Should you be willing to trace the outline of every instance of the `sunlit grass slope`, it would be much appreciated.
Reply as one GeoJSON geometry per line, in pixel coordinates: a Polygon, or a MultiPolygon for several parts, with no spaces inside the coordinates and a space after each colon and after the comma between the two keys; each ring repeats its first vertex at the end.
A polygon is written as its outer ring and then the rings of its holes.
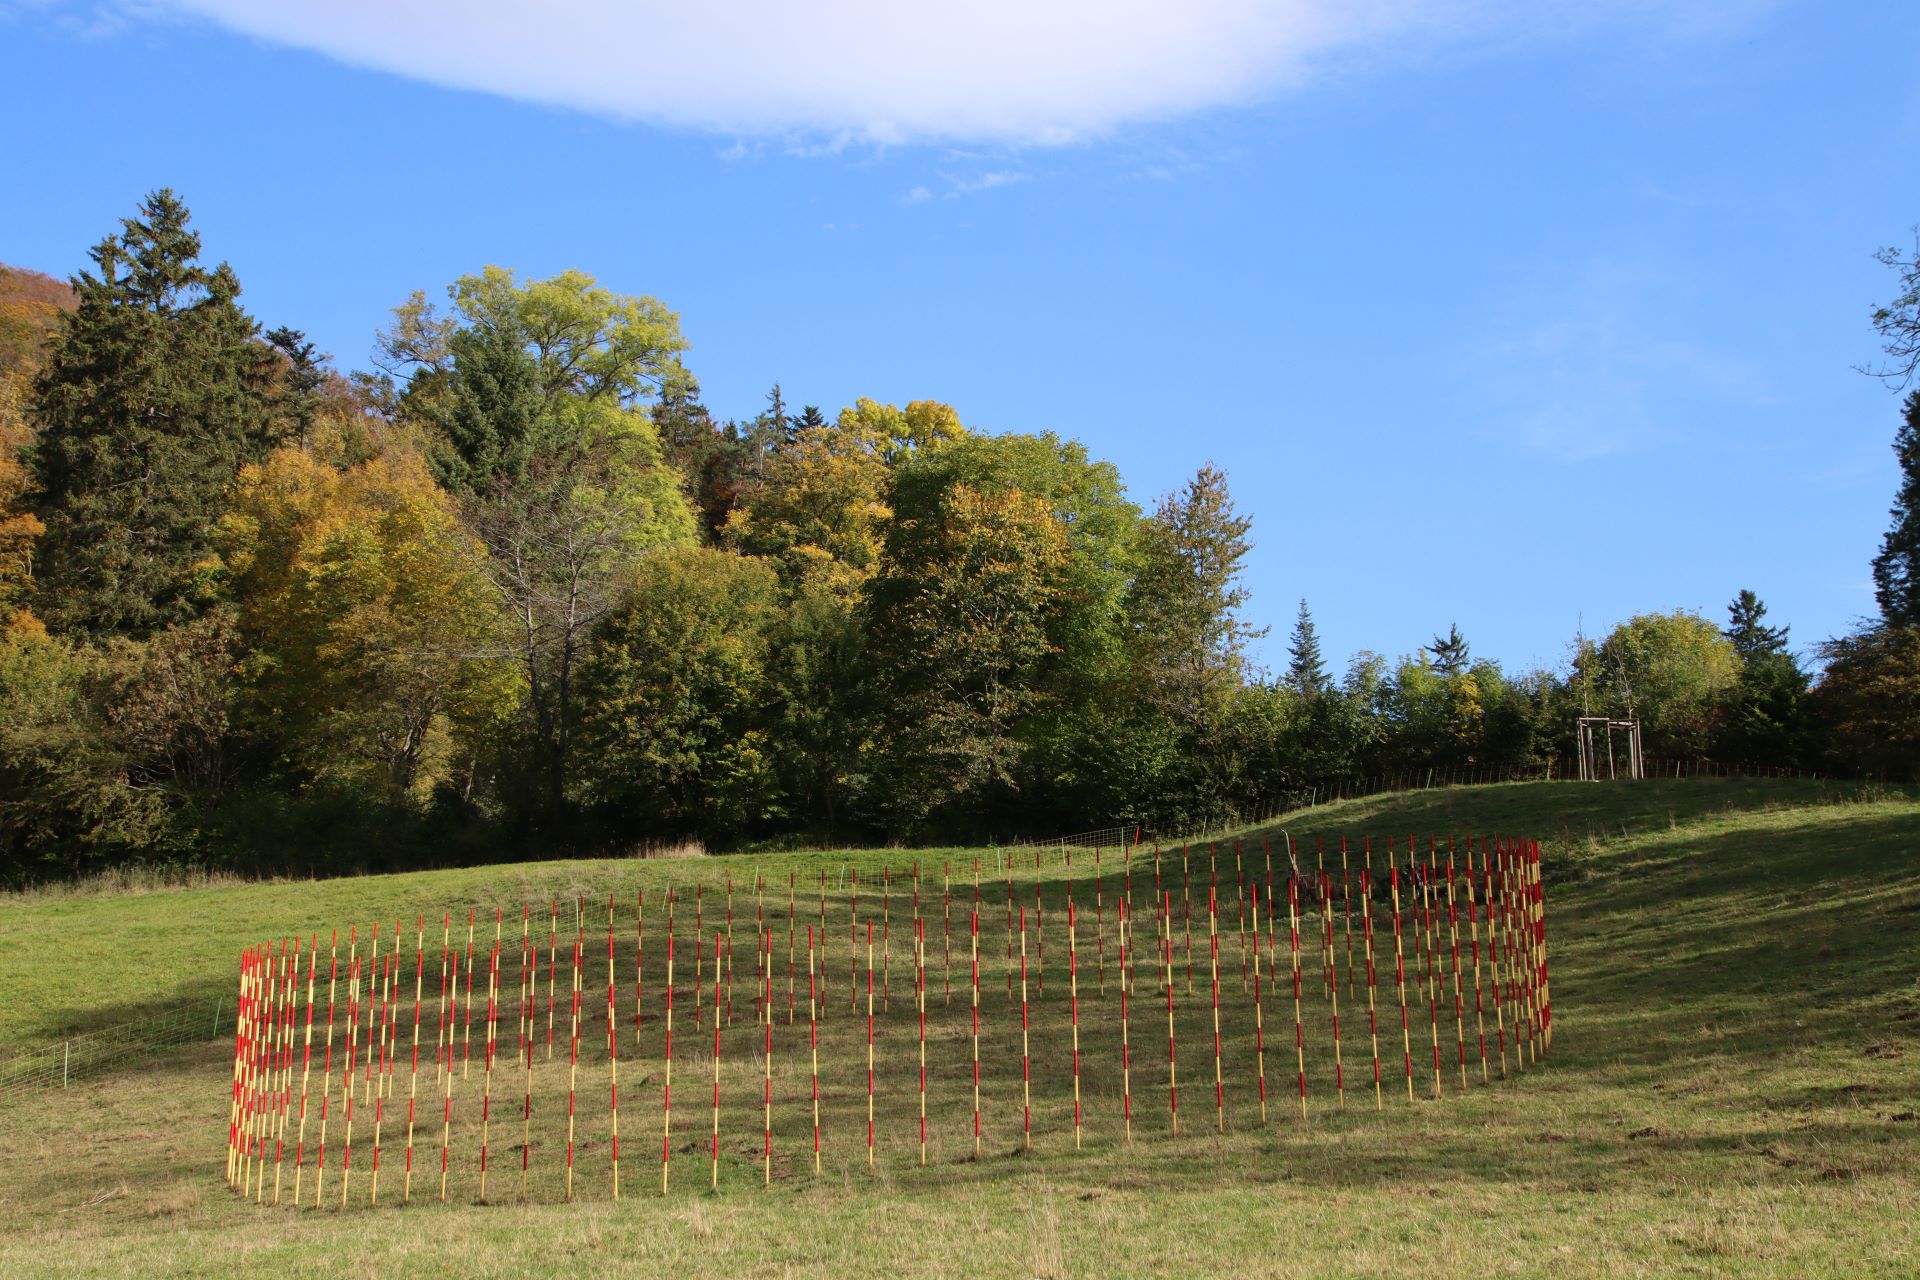
{"type": "MultiPolygon", "coordinates": [[[[1227,1135],[1215,1133],[1205,972],[1190,999],[1178,975],[1182,1134],[1167,1134],[1163,1005],[1136,1009],[1135,1142],[1125,1143],[1118,1118],[1115,1001],[1083,996],[1084,1149],[1075,1152],[1058,929],[1063,868],[1049,870],[1047,989],[1034,1024],[1033,1152],[1020,1149],[1019,1024],[996,953],[983,986],[986,1142],[970,1160],[965,1018],[930,981],[930,1158],[918,1166],[910,1015],[882,1015],[876,1164],[865,1167],[863,1021],[837,1003],[822,1034],[826,1174],[816,1180],[806,1150],[805,1065],[779,1040],[774,1186],[760,1187],[760,1110],[750,1026],[728,1032],[721,1194],[706,1193],[711,1045],[676,1043],[674,1190],[658,1198],[660,1082],[657,1048],[622,1062],[623,1199],[609,1200],[606,1099],[581,1104],[580,1204],[519,1203],[518,1123],[499,1142],[511,1173],[480,1206],[470,1178],[456,1178],[448,1201],[381,1210],[278,1210],[237,1203],[222,1180],[229,1045],[166,1052],[146,1067],[0,1108],[0,1270],[8,1274],[398,1274],[1031,1275],[1911,1276],[1920,1271],[1920,839],[1920,803],[1813,783],[1687,783],[1519,785],[1380,797],[1293,815],[1282,823],[1306,865],[1372,835],[1377,869],[1388,837],[1517,832],[1543,839],[1553,959],[1554,1054],[1524,1076],[1459,1090],[1450,1057],[1445,1098],[1410,1103],[1390,1070],[1384,1110],[1373,1109],[1363,1010],[1343,1007],[1349,1108],[1335,1110],[1325,1009],[1308,999],[1310,1116],[1303,1125],[1292,1097],[1291,989],[1266,1004],[1270,1114],[1260,1123],[1236,941],[1228,945],[1227,1135]]],[[[894,1004],[910,1001],[901,867],[918,859],[929,898],[952,862],[963,920],[976,852],[888,850],[662,862],[561,862],[315,883],[216,886],[132,895],[37,895],[0,901],[0,1043],[136,1017],[153,1002],[210,1001],[229,990],[239,947],[280,933],[583,894],[598,901],[704,882],[710,934],[726,877],[764,874],[781,902],[789,869],[804,883],[858,869],[864,890],[893,868],[894,1004]]],[[[537,1064],[531,1195],[545,1201],[558,1192],[561,1076],[537,1064]]],[[[997,953],[1006,890],[982,893],[997,953]]],[[[1272,828],[1240,834],[1244,858],[1263,856],[1272,828]]],[[[836,972],[829,1000],[848,1000],[848,973],[836,972]]]]}

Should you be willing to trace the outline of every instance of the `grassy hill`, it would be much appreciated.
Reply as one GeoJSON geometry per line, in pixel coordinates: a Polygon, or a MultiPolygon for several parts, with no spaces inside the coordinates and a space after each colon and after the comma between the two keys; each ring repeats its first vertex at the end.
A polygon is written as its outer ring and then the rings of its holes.
{"type": "MultiPolygon", "coordinates": [[[[1376,1113],[1366,1079],[1364,1013],[1344,1009],[1348,1109],[1335,1110],[1324,1010],[1308,1011],[1310,1119],[1292,1102],[1291,990],[1266,1005],[1270,1115],[1259,1123],[1236,959],[1227,1055],[1228,1133],[1215,1134],[1206,1001],[1180,997],[1181,1136],[1166,1134],[1163,1009],[1146,998],[1134,1015],[1136,1142],[1123,1142],[1114,1106],[1113,1001],[1085,1000],[1086,1147],[1074,1152],[1058,943],[1050,938],[1048,989],[1034,1033],[1034,1152],[1019,1151],[1018,1019],[994,966],[985,984],[988,1140],[977,1162],[963,1137],[964,1018],[930,1010],[934,1136],[928,1167],[917,1167],[910,1091],[882,1098],[875,1171],[865,1169],[860,1020],[838,1009],[822,1027],[827,1116],[825,1176],[812,1177],[797,1108],[806,1083],[783,1040],[775,1080],[783,1100],[774,1186],[759,1186],[759,1100],[748,1028],[728,1040],[721,1195],[706,1193],[711,1046],[676,1040],[674,1191],[658,1198],[658,1058],[622,1062],[623,1200],[607,1197],[604,1100],[582,1109],[582,1203],[473,1205],[473,1187],[407,1207],[293,1212],[237,1203],[221,1180],[230,1044],[165,1052],[143,1068],[0,1108],[0,1270],[108,1274],[408,1272],[591,1275],[672,1269],[676,1274],[1218,1275],[1909,1276],[1920,1272],[1920,1121],[1920,802],[1814,783],[1691,781],[1601,785],[1532,784],[1377,797],[1294,815],[1282,824],[1310,860],[1316,838],[1375,836],[1376,868],[1386,833],[1530,833],[1545,841],[1556,1038],[1552,1059],[1520,1078],[1457,1090],[1450,1059],[1443,1100],[1388,1089],[1376,1113]]],[[[662,862],[560,862],[336,881],[0,898],[0,1045],[57,1034],[228,993],[239,946],[284,932],[558,896],[622,894],[693,882],[859,868],[863,884],[916,858],[929,877],[947,860],[965,877],[976,852],[888,850],[662,862]]],[[[559,1159],[548,1093],[534,1129],[535,1198],[552,1193],[559,1159]]],[[[910,1080],[914,1043],[897,1008],[879,1050],[885,1081],[910,1080]]],[[[518,1198],[518,1160],[505,1157],[494,1199],[518,1198]]],[[[1044,888],[1052,919],[1065,891],[1056,868],[1044,888]]],[[[1241,833],[1250,857],[1275,829],[1241,833]]],[[[843,971],[828,998],[849,996],[843,971]]]]}

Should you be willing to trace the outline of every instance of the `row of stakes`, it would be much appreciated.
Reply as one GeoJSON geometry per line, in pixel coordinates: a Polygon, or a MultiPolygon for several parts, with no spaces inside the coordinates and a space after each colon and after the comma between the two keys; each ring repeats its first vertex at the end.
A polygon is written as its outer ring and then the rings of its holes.
{"type": "MultiPolygon", "coordinates": [[[[256,1202],[348,1206],[353,1183],[355,1123],[372,1127],[366,1203],[377,1206],[388,1123],[397,1122],[400,1057],[407,1058],[401,1203],[414,1195],[417,1141],[439,1139],[433,1191],[444,1202],[453,1155],[456,1085],[474,1071],[473,1021],[480,1005],[479,1200],[487,1200],[496,1077],[504,1078],[500,1020],[513,1006],[503,985],[506,916],[496,908],[492,943],[476,978],[475,912],[468,912],[464,957],[445,913],[430,1015],[425,917],[417,919],[410,957],[398,924],[383,954],[377,925],[364,959],[355,929],[346,940],[343,1067],[333,1079],[342,966],[337,931],[322,958],[318,935],[245,950],[241,962],[226,1166],[229,1185],[256,1202]],[[420,1107],[422,1016],[434,1027],[428,1088],[439,1095],[438,1135],[420,1107]],[[337,1186],[327,1194],[329,1128],[340,1133],[337,1186]],[[413,985],[410,1041],[403,1047],[407,977],[413,985]],[[322,968],[326,1001],[315,1028],[322,968]]],[[[1457,872],[1452,836],[1443,857],[1433,836],[1422,860],[1409,836],[1404,867],[1388,840],[1388,886],[1402,1069],[1408,1101],[1416,1097],[1413,1018],[1426,995],[1433,1097],[1443,1096],[1442,1013],[1450,968],[1459,1087],[1469,1083],[1469,1033],[1461,915],[1464,919],[1480,1077],[1490,1082],[1489,1030],[1500,1077],[1536,1062],[1551,1048],[1552,1024],[1539,844],[1517,839],[1466,841],[1457,872]],[[1417,968],[1413,1005],[1407,999],[1408,932],[1417,968]]],[[[1348,999],[1356,998],[1355,915],[1359,917],[1374,1106],[1385,1106],[1371,840],[1365,843],[1356,885],[1343,839],[1338,882],[1324,866],[1302,874],[1291,845],[1282,851],[1292,868],[1276,882],[1268,843],[1264,876],[1249,877],[1236,840],[1234,910],[1243,994],[1250,995],[1260,1121],[1268,1109],[1266,1000],[1280,974],[1279,914],[1284,905],[1295,1040],[1295,1090],[1303,1122],[1309,1095],[1301,943],[1319,925],[1320,986],[1330,1016],[1337,1106],[1345,1109],[1347,1086],[1341,1043],[1335,911],[1345,932],[1348,999]]],[[[1153,847],[1152,943],[1144,966],[1135,933],[1134,878],[1147,853],[1137,842],[1121,848],[1120,891],[1114,895],[1121,1098],[1125,1142],[1134,1141],[1139,969],[1150,969],[1148,998],[1165,1006],[1167,1131],[1180,1133],[1175,936],[1178,932],[1191,996],[1195,963],[1192,849],[1182,845],[1178,907],[1153,847]]],[[[693,973],[675,936],[676,890],[665,889],[664,983],[660,990],[660,1193],[668,1191],[673,1153],[674,1016],[677,998],[699,1034],[703,1018],[713,1024],[709,1186],[720,1184],[722,1028],[733,1024],[733,881],[728,878],[726,921],[705,952],[704,885],[695,885],[693,973]]],[[[591,1022],[585,904],[575,899],[572,939],[563,941],[558,902],[549,908],[545,1059],[553,1060],[560,1009],[564,1010],[566,1081],[565,1199],[574,1199],[582,1037],[591,1022]]],[[[828,1018],[828,892],[820,871],[818,917],[799,934],[796,874],[788,874],[786,1022],[795,1029],[805,1015],[813,1173],[821,1173],[820,1023],[828,1018]]],[[[1005,853],[1007,1001],[1020,1001],[1022,1150],[1032,1147],[1032,1006],[1045,992],[1045,903],[1040,852],[1036,852],[1033,912],[1014,899],[1014,853],[1005,853]]],[[[756,875],[753,990],[763,1182],[774,1178],[777,937],[766,921],[763,880],[756,875]]],[[[528,1196],[539,1016],[539,939],[523,906],[516,1067],[521,1075],[520,1193],[528,1196]]],[[[876,938],[871,917],[862,924],[856,871],[848,911],[850,1011],[858,1019],[865,958],[865,1164],[875,1163],[876,938]]],[[[971,1045],[972,1157],[981,1155],[981,877],[977,858],[962,930],[971,1045]]],[[[620,1197],[619,1024],[615,900],[607,901],[604,1031],[612,1197],[620,1197]]],[[[918,1043],[918,1162],[927,1163],[928,930],[917,863],[912,870],[911,962],[918,1043]]],[[[1209,846],[1205,913],[1216,1126],[1226,1132],[1220,973],[1222,928],[1217,846],[1209,846]]],[[[1082,1144],[1081,904],[1074,897],[1071,849],[1064,852],[1074,1145],[1082,1144]]],[[[636,1052],[647,1024],[645,890],[635,892],[633,1039],[636,1052]]],[[[880,1015],[891,1011],[891,869],[883,873],[879,950],[880,1015]]],[[[1099,998],[1107,997],[1107,903],[1100,849],[1092,881],[1099,998]]],[[[942,888],[943,1006],[953,1003],[953,879],[947,863],[942,888]]]]}

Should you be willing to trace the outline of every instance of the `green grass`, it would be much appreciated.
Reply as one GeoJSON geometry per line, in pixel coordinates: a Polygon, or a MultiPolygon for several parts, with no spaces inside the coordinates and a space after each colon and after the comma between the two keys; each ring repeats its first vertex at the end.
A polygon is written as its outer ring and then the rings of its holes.
{"type": "MultiPolygon", "coordinates": [[[[880,1017],[877,1157],[865,1168],[865,1024],[847,1008],[846,894],[830,895],[836,949],[822,1043],[826,1173],[814,1179],[806,1151],[804,1039],[776,1038],[777,1156],[772,1189],[760,1187],[760,1067],[744,1008],[750,926],[737,929],[737,1017],[723,1047],[722,1192],[706,1193],[712,1033],[676,1017],[674,1187],[658,1197],[660,1094],[657,1007],[635,1054],[627,1027],[621,1048],[622,1200],[610,1201],[604,1050],[582,1071],[578,1204],[560,1205],[565,1071],[537,1060],[530,1204],[518,1204],[522,1074],[496,1073],[493,1205],[476,1205],[471,1110],[481,1071],[457,1083],[451,1203],[395,1206],[398,1142],[390,1126],[379,1209],[278,1210],[238,1202],[222,1178],[230,1047],[214,1043],[163,1053],[148,1066],[0,1108],[0,1271],[90,1274],[633,1274],[671,1268],[693,1274],[1219,1275],[1910,1276],[1920,1272],[1913,1206],[1920,1201],[1920,802],[1806,783],[1694,781],[1604,785],[1530,784],[1371,798],[1294,815],[1284,824],[1311,866],[1315,837],[1373,835],[1378,868],[1387,833],[1517,832],[1545,841],[1556,1041],[1551,1059],[1517,1078],[1459,1089],[1450,1008],[1441,1015],[1445,1097],[1431,1100],[1430,1061],[1412,1105],[1398,1076],[1398,1007],[1381,984],[1385,1110],[1360,1087],[1335,1111],[1328,1024],[1310,931],[1306,993],[1311,1117],[1302,1125],[1293,1096],[1292,990],[1265,1002],[1269,1119],[1261,1125],[1252,1086],[1251,1012],[1231,923],[1222,938],[1228,1134],[1215,1135],[1204,950],[1190,998],[1176,940],[1182,1136],[1167,1136],[1164,1005],[1145,977],[1133,1012],[1135,1143],[1120,1138],[1111,873],[1106,883],[1109,998],[1092,995],[1093,942],[1082,933],[1084,1150],[1073,1151],[1061,866],[1049,868],[1047,984],[1033,1027],[1034,1152],[1020,1155],[1019,1006],[1007,1003],[1003,964],[1004,880],[984,898],[985,1156],[970,1160],[965,1006],[943,1007],[937,912],[930,933],[930,1165],[918,1168],[905,894],[894,895],[893,1012],[880,1017]]],[[[785,875],[920,864],[936,893],[943,859],[969,882],[955,897],[963,921],[974,852],[892,850],[661,862],[560,862],[349,880],[0,898],[0,1046],[137,1017],[152,1003],[210,1002],[229,990],[239,947],[286,932],[570,895],[619,896],[627,932],[634,888],[648,888],[649,987],[658,993],[659,890],[750,876],[759,867],[777,887],[768,908],[783,921],[785,875]]],[[[1343,999],[1343,1046],[1350,1086],[1369,1074],[1364,1008],[1343,999]]],[[[356,1125],[354,1202],[364,1205],[367,1132],[356,1125]]],[[[619,956],[623,1021],[631,1008],[631,947],[619,956]]],[[[415,1158],[437,1170],[438,1129],[415,1158]]],[[[1249,864],[1273,832],[1243,834],[1249,864]]],[[[1082,855],[1074,899],[1091,902],[1082,855]]],[[[1015,883],[1031,907],[1032,866],[1015,883]]]]}

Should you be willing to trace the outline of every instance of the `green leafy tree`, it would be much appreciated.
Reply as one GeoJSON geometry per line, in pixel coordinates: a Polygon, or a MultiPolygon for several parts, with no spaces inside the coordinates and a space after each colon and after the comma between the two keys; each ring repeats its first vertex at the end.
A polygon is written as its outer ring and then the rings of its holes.
{"type": "Polygon", "coordinates": [[[709,548],[677,547],[650,556],[634,565],[624,601],[601,625],[581,667],[579,796],[589,812],[615,834],[697,834],[710,841],[728,842],[780,812],[768,669],[772,632],[780,617],[779,582],[770,564],[709,548]]]}
{"type": "Polygon", "coordinates": [[[465,520],[487,550],[482,569],[508,621],[523,674],[525,727],[543,782],[537,803],[549,822],[564,822],[576,703],[573,679],[592,630],[623,597],[622,580],[651,549],[691,541],[696,525],[679,478],[667,466],[646,404],[659,389],[685,378],[676,358],[685,345],[675,316],[654,299],[613,294],[579,271],[526,281],[501,268],[489,267],[450,286],[451,313],[443,316],[418,293],[399,309],[380,342],[384,369],[408,377],[398,411],[428,428],[442,476],[462,501],[465,520]]]}
{"type": "Polygon", "coordinates": [[[887,715],[878,749],[884,768],[877,806],[896,831],[921,831],[933,815],[944,812],[950,820],[979,816],[1016,792],[1024,748],[1018,732],[1023,719],[1039,711],[1049,695],[1041,677],[1045,662],[1059,650],[1050,632],[1072,576],[1068,531],[1047,501],[1017,488],[991,494],[961,482],[943,490],[936,508],[896,524],[874,585],[877,671],[887,715]]]}
{"type": "Polygon", "coordinates": [[[65,318],[49,360],[34,384],[33,403],[38,436],[33,455],[39,517],[46,525],[36,556],[39,610],[51,623],[85,632],[142,635],[199,614],[211,601],[206,579],[212,533],[227,491],[242,465],[259,458],[284,431],[272,394],[279,358],[238,303],[240,284],[229,266],[203,267],[187,209],[171,191],[161,190],[143,200],[138,214],[90,251],[96,269],[74,277],[78,306],[65,318]]]}
{"type": "Polygon", "coordinates": [[[1900,470],[1900,480],[1891,512],[1892,522],[1871,565],[1876,598],[1883,620],[1893,627],[1920,625],[1920,390],[1908,395],[1902,421],[1893,446],[1900,470]]]}
{"type": "Polygon", "coordinates": [[[1638,615],[1618,625],[1600,645],[1582,651],[1576,658],[1576,675],[1587,678],[1594,701],[1594,713],[1640,718],[1650,754],[1704,755],[1725,720],[1743,667],[1732,643],[1710,622],[1694,612],[1679,610],[1671,613],[1638,615]]]}
{"type": "Polygon", "coordinates": [[[1821,717],[1831,733],[1834,753],[1843,767],[1863,769],[1906,781],[1920,780],[1920,628],[1882,625],[1821,644],[1819,653],[1826,665],[1815,695],[1821,717]]]}

